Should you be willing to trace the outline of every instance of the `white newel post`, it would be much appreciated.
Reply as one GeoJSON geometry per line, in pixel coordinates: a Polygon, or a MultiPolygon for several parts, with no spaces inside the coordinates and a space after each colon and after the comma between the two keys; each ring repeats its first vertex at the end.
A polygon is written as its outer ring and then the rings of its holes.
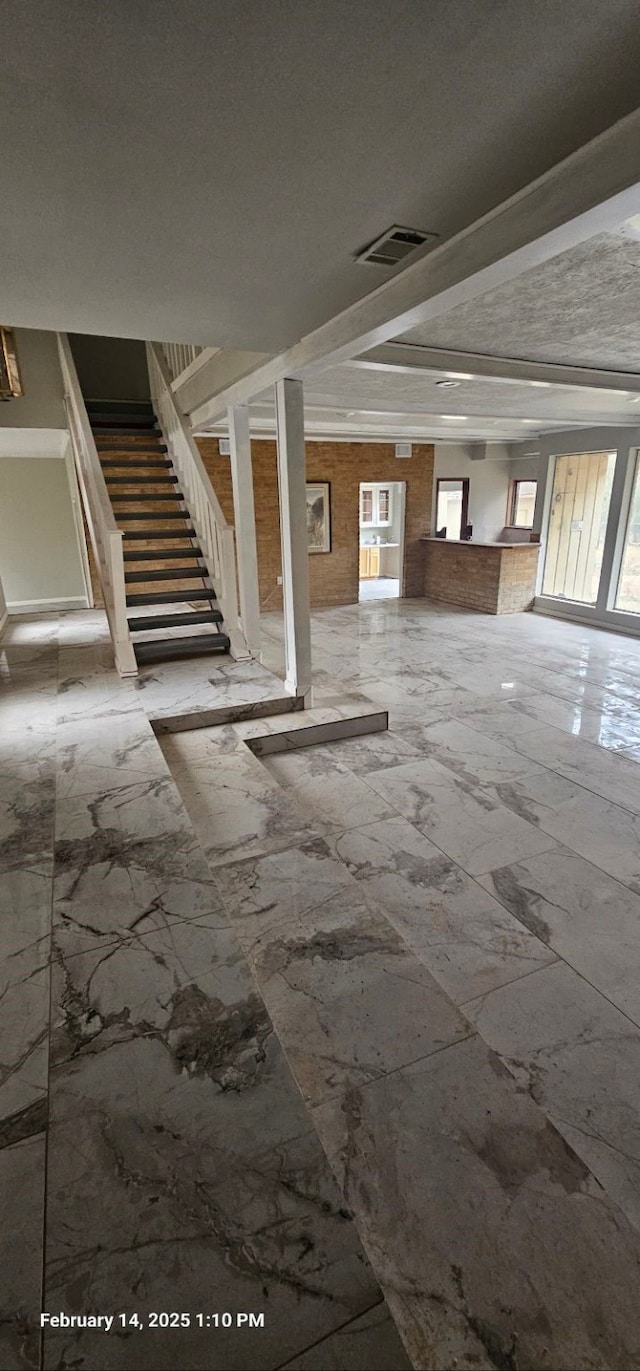
{"type": "Polygon", "coordinates": [[[246,404],[228,409],[228,417],[237,560],[239,599],[243,633],[251,653],[258,656],[260,650],[260,615],[258,569],[249,415],[249,409],[246,404]]]}
{"type": "Polygon", "coordinates": [[[311,655],[309,569],[306,505],[306,474],[304,430],[303,386],[301,381],[286,378],[276,383],[277,446],[283,582],[286,688],[298,697],[311,694],[311,655]]]}

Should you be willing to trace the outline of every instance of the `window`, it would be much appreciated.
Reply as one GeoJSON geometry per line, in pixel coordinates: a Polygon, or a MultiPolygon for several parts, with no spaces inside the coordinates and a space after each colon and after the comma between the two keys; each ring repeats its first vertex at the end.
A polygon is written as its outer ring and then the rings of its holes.
{"type": "Polygon", "coordinates": [[[507,521],[508,526],[526,529],[532,529],[533,523],[537,486],[537,482],[532,480],[516,479],[511,484],[509,507],[507,521]]]}
{"type": "Polygon", "coordinates": [[[392,492],[390,486],[372,485],[360,485],[360,525],[389,525],[392,521],[392,492]]]}
{"type": "Polygon", "coordinates": [[[622,560],[616,593],[615,606],[617,610],[640,615],[640,462],[636,456],[636,466],[632,496],[627,525],[622,560]]]}
{"type": "Polygon", "coordinates": [[[595,606],[598,597],[616,454],[611,452],[556,456],[542,590],[542,594],[595,606]]]}

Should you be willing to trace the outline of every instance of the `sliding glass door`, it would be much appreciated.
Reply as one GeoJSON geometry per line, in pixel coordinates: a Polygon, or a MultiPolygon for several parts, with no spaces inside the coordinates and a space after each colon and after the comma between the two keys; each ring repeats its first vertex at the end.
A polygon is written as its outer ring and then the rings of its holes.
{"type": "Polygon", "coordinates": [[[556,456],[542,587],[543,595],[587,605],[595,605],[598,598],[605,540],[616,458],[615,451],[556,456]]]}

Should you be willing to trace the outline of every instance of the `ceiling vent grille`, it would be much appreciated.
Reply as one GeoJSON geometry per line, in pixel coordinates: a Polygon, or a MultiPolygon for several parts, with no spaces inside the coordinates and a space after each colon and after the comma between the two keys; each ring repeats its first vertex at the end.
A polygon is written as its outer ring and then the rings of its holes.
{"type": "Polygon", "coordinates": [[[219,455],[230,456],[230,438],[219,438],[219,455]]]}
{"type": "Polygon", "coordinates": [[[395,444],[395,457],[398,459],[407,459],[411,458],[412,452],[412,444],[409,442],[399,442],[395,444]]]}
{"type": "Polygon", "coordinates": [[[386,267],[395,267],[404,264],[426,244],[430,243],[437,238],[437,234],[399,226],[393,226],[356,256],[356,261],[360,263],[378,265],[386,267]]]}

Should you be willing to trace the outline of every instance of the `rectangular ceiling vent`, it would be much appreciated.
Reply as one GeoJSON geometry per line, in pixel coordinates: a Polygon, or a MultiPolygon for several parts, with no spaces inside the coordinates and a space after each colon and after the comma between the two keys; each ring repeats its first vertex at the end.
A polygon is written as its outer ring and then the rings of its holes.
{"type": "Polygon", "coordinates": [[[230,456],[230,438],[219,438],[219,455],[230,456]]]}
{"type": "Polygon", "coordinates": [[[387,267],[394,267],[405,264],[419,249],[437,238],[437,234],[399,226],[393,226],[356,256],[356,261],[360,263],[371,264],[387,267]]]}
{"type": "Polygon", "coordinates": [[[409,442],[399,442],[395,444],[395,457],[398,459],[410,459],[412,454],[412,444],[409,442]]]}

